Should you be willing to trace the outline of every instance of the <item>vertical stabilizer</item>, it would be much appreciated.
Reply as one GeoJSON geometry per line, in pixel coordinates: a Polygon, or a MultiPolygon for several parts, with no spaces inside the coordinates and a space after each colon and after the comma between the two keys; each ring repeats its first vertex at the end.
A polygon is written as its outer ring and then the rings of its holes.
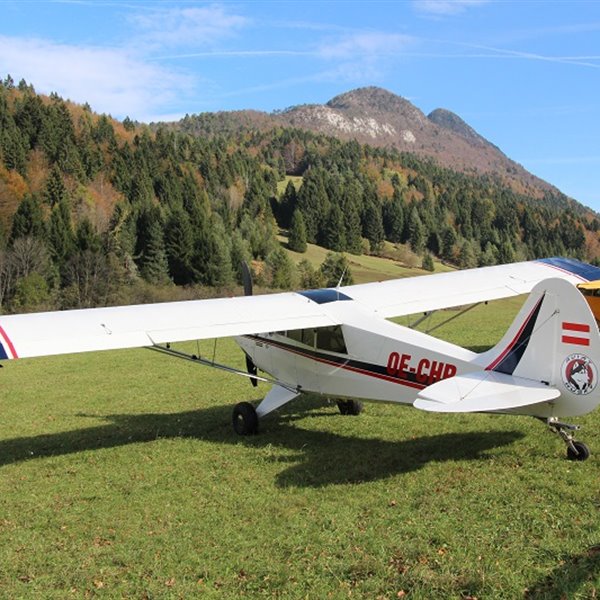
{"type": "Polygon", "coordinates": [[[562,396],[554,402],[553,416],[560,416],[584,414],[595,408],[600,400],[599,374],[600,360],[600,338],[596,321],[585,299],[576,287],[562,279],[547,279],[535,287],[508,331],[499,343],[491,350],[478,356],[475,362],[487,371],[544,383],[559,390],[562,396]]]}

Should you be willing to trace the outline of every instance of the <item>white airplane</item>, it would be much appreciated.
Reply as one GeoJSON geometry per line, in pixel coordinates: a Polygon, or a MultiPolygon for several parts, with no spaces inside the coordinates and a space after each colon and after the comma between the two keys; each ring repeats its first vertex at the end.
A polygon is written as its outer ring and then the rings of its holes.
{"type": "Polygon", "coordinates": [[[257,408],[247,402],[238,403],[233,410],[233,427],[238,434],[256,434],[259,420],[306,391],[342,399],[338,403],[342,413],[359,413],[362,399],[410,404],[425,411],[454,413],[463,412],[504,413],[533,416],[543,420],[566,441],[568,459],[585,460],[590,454],[587,446],[573,437],[577,426],[561,422],[559,418],[586,414],[599,404],[600,338],[593,303],[600,276],[600,268],[569,259],[553,258],[418,277],[326,289],[267,295],[15,315],[0,317],[0,360],[120,348],[149,347],[168,354],[236,372],[251,378],[274,384],[257,408]],[[530,294],[510,328],[496,347],[479,354],[387,320],[391,317],[424,313],[524,294],[530,294]],[[247,356],[248,374],[171,348],[171,342],[234,336],[247,356]],[[258,377],[257,368],[270,375],[258,377]]]}

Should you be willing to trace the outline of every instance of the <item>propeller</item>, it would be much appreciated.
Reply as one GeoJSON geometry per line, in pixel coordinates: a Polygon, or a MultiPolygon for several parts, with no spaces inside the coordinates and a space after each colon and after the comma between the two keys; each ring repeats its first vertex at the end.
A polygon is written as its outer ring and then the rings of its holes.
{"type": "MultiPolygon", "coordinates": [[[[241,265],[242,275],[242,279],[244,290],[244,296],[253,296],[253,286],[251,272],[248,264],[246,261],[242,261],[241,265]]],[[[251,375],[257,376],[258,369],[251,357],[247,354],[245,354],[247,372],[251,375]]],[[[258,380],[252,377],[249,379],[254,388],[258,385],[258,380]]]]}

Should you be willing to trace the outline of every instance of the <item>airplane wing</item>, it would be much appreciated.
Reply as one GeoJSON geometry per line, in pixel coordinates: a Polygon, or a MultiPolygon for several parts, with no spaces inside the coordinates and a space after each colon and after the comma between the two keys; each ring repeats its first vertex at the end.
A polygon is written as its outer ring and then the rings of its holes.
{"type": "Polygon", "coordinates": [[[477,303],[529,293],[537,283],[551,277],[560,277],[577,284],[600,279],[600,268],[571,259],[559,258],[549,258],[538,260],[458,271],[453,271],[418,277],[347,286],[340,289],[353,299],[371,309],[384,318],[396,317],[411,314],[477,303]]]}
{"type": "Polygon", "coordinates": [[[335,309],[338,301],[354,301],[368,311],[384,318],[502,298],[529,292],[538,282],[551,277],[561,276],[574,284],[600,279],[600,268],[567,259],[547,259],[382,282],[303,292],[154,304],[0,316],[0,359],[6,359],[113,349],[150,346],[154,344],[336,325],[344,322],[335,309]]]}
{"type": "Polygon", "coordinates": [[[472,412],[492,412],[512,409],[537,404],[555,399],[560,396],[559,390],[548,385],[523,378],[492,371],[484,371],[448,378],[427,387],[418,394],[418,399],[412,404],[417,408],[431,412],[457,413],[472,412]]]}
{"type": "Polygon", "coordinates": [[[265,295],[88,309],[26,314],[0,317],[0,360],[91,351],[150,346],[163,343],[261,333],[282,330],[324,326],[340,324],[340,321],[329,315],[320,304],[300,294],[292,293],[265,295]]]}

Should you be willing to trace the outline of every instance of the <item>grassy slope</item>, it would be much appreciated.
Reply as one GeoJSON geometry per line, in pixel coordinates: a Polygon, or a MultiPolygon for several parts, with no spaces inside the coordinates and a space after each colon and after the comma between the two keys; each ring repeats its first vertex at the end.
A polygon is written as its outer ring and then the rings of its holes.
{"type": "MultiPolygon", "coordinates": [[[[230,429],[231,406],[239,400],[259,400],[267,388],[252,389],[247,380],[141,350],[15,361],[0,371],[2,383],[0,441],[0,598],[126,597],[131,598],[248,597],[307,598],[468,598],[592,598],[600,587],[600,527],[596,454],[584,465],[565,461],[563,444],[532,419],[482,415],[432,415],[384,404],[369,404],[361,417],[340,417],[335,406],[313,397],[297,401],[263,422],[261,435],[243,440],[230,429]]],[[[489,345],[499,338],[519,306],[513,301],[481,306],[440,331],[446,338],[469,345],[489,345]]],[[[586,426],[582,438],[600,453],[597,413],[577,420],[586,426]]],[[[242,365],[241,353],[231,340],[218,341],[217,358],[242,365]]],[[[200,352],[211,355],[214,346],[203,342],[200,352]]]]}

